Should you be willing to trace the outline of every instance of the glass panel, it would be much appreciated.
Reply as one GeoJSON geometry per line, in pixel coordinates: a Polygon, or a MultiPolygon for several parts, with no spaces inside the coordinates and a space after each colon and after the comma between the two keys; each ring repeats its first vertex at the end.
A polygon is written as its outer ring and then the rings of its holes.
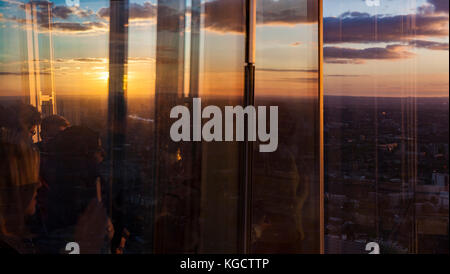
{"type": "Polygon", "coordinates": [[[270,153],[261,153],[259,149],[260,143],[255,144],[254,151],[252,214],[252,238],[251,251],[258,253],[320,253],[320,224],[319,129],[319,95],[318,6],[317,1],[295,0],[293,1],[257,1],[255,101],[256,106],[278,106],[278,135],[278,150],[270,153]]]}
{"type": "MultiPolygon", "coordinates": [[[[279,141],[276,152],[262,153],[257,149],[261,143],[237,141],[233,132],[233,142],[225,139],[227,123],[220,124],[223,139],[210,142],[202,139],[202,126],[210,120],[199,115],[208,106],[216,106],[224,113],[227,106],[235,107],[251,103],[252,65],[247,50],[251,50],[246,0],[95,0],[16,1],[0,1],[0,160],[0,247],[6,246],[21,253],[64,253],[80,251],[84,253],[232,253],[249,252],[316,253],[320,251],[319,113],[318,9],[316,1],[258,1],[257,11],[255,100],[257,106],[279,106],[279,141]],[[175,142],[170,131],[176,119],[170,114],[176,106],[189,109],[189,140],[175,142]]],[[[234,132],[239,122],[237,118],[232,121],[234,132]]]]}
{"type": "MultiPolygon", "coordinates": [[[[107,203],[107,168],[101,143],[107,144],[108,86],[108,52],[109,14],[102,12],[109,7],[109,1],[81,1],[81,5],[75,5],[75,1],[0,1],[0,76],[2,85],[0,93],[2,123],[2,146],[6,162],[2,161],[2,172],[9,169],[3,165],[17,160],[20,173],[38,174],[40,178],[32,181],[30,177],[16,178],[2,184],[2,193],[6,183],[19,194],[21,202],[32,201],[26,213],[36,213],[26,219],[27,229],[11,226],[13,219],[2,219],[1,241],[8,243],[19,252],[27,253],[31,252],[50,253],[64,252],[66,243],[77,238],[75,225],[80,216],[93,216],[85,211],[90,201],[97,198],[107,203]],[[28,245],[18,245],[12,238],[34,235],[34,248],[28,245]],[[29,163],[35,156],[40,160],[40,167],[29,163]],[[29,146],[31,134],[36,146],[29,146]],[[35,189],[23,190],[29,185],[36,185],[35,189]],[[28,157],[19,158],[20,153],[27,153],[28,157]],[[19,133],[25,129],[29,135],[19,133]],[[37,203],[36,210],[31,206],[37,203]],[[35,153],[38,149],[40,157],[35,153]]],[[[0,215],[5,216],[9,207],[20,200],[11,199],[12,192],[5,191],[0,198],[0,215]]],[[[18,222],[23,222],[23,213],[18,213],[15,217],[18,222]]],[[[108,250],[109,244],[99,243],[99,249],[108,250]]],[[[106,211],[97,213],[107,223],[106,211]]],[[[2,180],[9,176],[2,173],[2,180]]]]}
{"type": "Polygon", "coordinates": [[[173,142],[170,136],[171,120],[169,116],[172,108],[178,105],[187,106],[194,118],[194,98],[201,98],[201,104],[221,106],[239,104],[243,86],[243,39],[242,30],[244,26],[242,3],[221,1],[158,1],[156,64],[156,148],[156,179],[155,252],[236,252],[237,244],[238,150],[238,143],[200,143],[193,134],[198,129],[192,126],[192,137],[194,142],[173,142]],[[228,14],[236,14],[230,19],[221,17],[224,11],[228,14]],[[227,29],[228,22],[232,24],[235,29],[227,29]],[[187,14],[189,7],[192,12],[187,14]]]}
{"type": "MultiPolygon", "coordinates": [[[[202,17],[200,35],[200,51],[199,92],[203,107],[210,105],[216,106],[223,110],[227,106],[241,106],[244,86],[245,38],[244,34],[245,26],[245,19],[244,0],[231,1],[217,0],[214,1],[201,1],[202,17]]],[[[200,236],[200,251],[207,253],[235,253],[240,251],[240,234],[245,233],[239,226],[242,208],[239,208],[239,201],[242,197],[239,191],[240,177],[239,142],[202,142],[201,149],[201,197],[200,226],[202,234],[200,236]]]]}
{"type": "MultiPolygon", "coordinates": [[[[127,81],[128,85],[126,102],[127,116],[126,122],[125,163],[125,183],[118,188],[116,203],[122,210],[121,229],[117,228],[115,230],[124,232],[128,231],[130,235],[126,242],[124,253],[153,253],[153,237],[155,214],[154,210],[155,160],[155,97],[157,37],[156,24],[157,5],[156,1],[145,1],[131,0],[129,4],[128,47],[127,81]]],[[[119,245],[121,237],[116,237],[114,244],[119,245]]]]}
{"type": "Polygon", "coordinates": [[[448,77],[448,1],[413,1],[407,0],[385,1],[340,1],[324,0],[324,77],[325,151],[326,253],[366,253],[365,247],[368,242],[377,242],[381,253],[449,253],[448,222],[448,77]]]}

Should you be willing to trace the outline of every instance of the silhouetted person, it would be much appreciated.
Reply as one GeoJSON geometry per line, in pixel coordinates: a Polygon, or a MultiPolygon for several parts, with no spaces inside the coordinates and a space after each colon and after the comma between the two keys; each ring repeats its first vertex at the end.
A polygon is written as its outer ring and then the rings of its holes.
{"type": "MultiPolygon", "coordinates": [[[[87,127],[72,126],[57,134],[48,144],[48,158],[43,169],[43,179],[48,183],[48,202],[47,206],[48,216],[46,223],[48,234],[49,252],[61,252],[68,242],[77,241],[75,225],[83,212],[88,211],[92,208],[101,207],[103,212],[101,219],[104,223],[103,228],[96,233],[84,231],[90,235],[90,240],[80,243],[81,251],[87,253],[99,253],[106,238],[110,239],[114,231],[106,215],[106,211],[101,204],[102,198],[101,176],[98,168],[104,157],[99,135],[87,127]]],[[[85,217],[84,222],[98,222],[99,220],[91,220],[85,217]]]]}
{"type": "MultiPolygon", "coordinates": [[[[32,137],[36,134],[37,128],[41,121],[41,115],[35,107],[19,102],[14,103],[0,108],[0,141],[3,147],[9,154],[2,158],[2,172],[4,172],[2,176],[3,183],[7,183],[11,185],[18,184],[17,179],[22,180],[19,184],[24,184],[23,180],[30,177],[30,171],[39,173],[39,166],[37,170],[29,163],[30,159],[39,158],[38,152],[33,143],[32,137]],[[7,176],[6,172],[12,172],[16,179],[7,176]]],[[[26,219],[35,227],[38,219],[34,217],[26,219]]],[[[31,230],[23,228],[20,228],[19,234],[23,234],[24,231],[31,236],[31,230]]],[[[15,217],[22,221],[23,217],[22,212],[15,217]]],[[[11,186],[8,191],[3,191],[4,196],[8,192],[11,196],[11,186]]],[[[37,178],[33,179],[33,184],[38,184],[39,180],[37,178]]],[[[30,223],[20,223],[20,226],[28,225],[30,223]]],[[[33,191],[33,203],[35,203],[35,194],[33,191]]],[[[9,203],[12,205],[17,204],[17,201],[9,203]]],[[[33,207],[33,214],[36,208],[33,207]]],[[[20,189],[27,188],[21,186],[20,189]]],[[[25,252],[23,250],[19,252],[25,252]]]]}
{"type": "Polygon", "coordinates": [[[32,143],[32,137],[36,134],[37,128],[41,121],[41,115],[36,108],[30,105],[18,102],[9,106],[0,108],[0,136],[2,141],[9,143],[20,143],[24,141],[32,143]]]}
{"type": "Polygon", "coordinates": [[[38,148],[39,146],[40,151],[45,153],[47,149],[46,148],[47,143],[51,140],[58,134],[63,131],[70,126],[70,123],[63,117],[59,115],[51,115],[42,119],[40,132],[41,142],[38,143],[38,148]]]}
{"type": "Polygon", "coordinates": [[[40,135],[43,141],[46,142],[55,137],[56,135],[70,126],[70,123],[63,117],[59,115],[53,115],[46,117],[42,120],[41,125],[41,130],[40,135]]]}
{"type": "Polygon", "coordinates": [[[48,207],[47,209],[48,197],[48,183],[43,179],[46,175],[45,167],[48,156],[48,145],[51,140],[56,137],[59,133],[63,131],[71,125],[64,117],[57,115],[46,116],[43,120],[42,119],[40,133],[41,141],[36,144],[40,152],[41,158],[41,181],[42,185],[38,192],[37,200],[38,200],[37,216],[32,225],[34,226],[34,231],[38,233],[45,233],[46,229],[45,222],[47,219],[48,207]]]}

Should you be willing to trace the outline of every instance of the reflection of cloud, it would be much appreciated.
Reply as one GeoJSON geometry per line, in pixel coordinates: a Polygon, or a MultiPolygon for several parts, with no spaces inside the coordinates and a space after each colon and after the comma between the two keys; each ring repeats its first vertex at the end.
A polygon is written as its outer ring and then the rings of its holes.
{"type": "MultiPolygon", "coordinates": [[[[317,0],[311,0],[304,1],[292,0],[284,0],[280,1],[268,0],[260,0],[258,5],[263,12],[260,12],[258,16],[258,24],[275,25],[293,25],[303,23],[317,22],[317,0]]],[[[203,3],[205,28],[212,31],[221,32],[228,32],[243,33],[245,29],[244,12],[244,1],[240,0],[216,0],[203,3]]],[[[130,3],[129,8],[129,18],[132,23],[137,21],[152,20],[156,18],[158,10],[164,13],[172,13],[174,17],[182,15],[179,11],[169,5],[157,5],[147,1],[142,4],[134,3],[130,3]]],[[[92,10],[84,9],[79,7],[53,6],[53,13],[54,17],[64,20],[69,20],[73,16],[84,19],[92,16],[92,18],[109,20],[109,7],[100,8],[95,14],[92,10]]],[[[103,29],[103,22],[60,22],[54,23],[56,29],[66,32],[88,32],[93,31],[95,26],[99,29],[103,29]]],[[[44,11],[39,13],[39,22],[45,23],[47,16],[44,11]]],[[[169,24],[162,26],[169,30],[178,30],[169,24]]]]}
{"type": "MultiPolygon", "coordinates": [[[[107,58],[95,57],[87,57],[85,58],[58,58],[54,61],[57,63],[94,63],[92,64],[99,63],[106,63],[108,62],[107,58]]],[[[128,60],[129,63],[151,63],[155,62],[155,58],[149,57],[129,57],[128,60]]]]}
{"type": "Polygon", "coordinates": [[[449,44],[447,43],[436,42],[432,41],[420,40],[412,40],[408,42],[408,44],[417,48],[423,48],[433,50],[448,50],[449,48],[449,44]]]}
{"type": "Polygon", "coordinates": [[[64,19],[68,19],[71,14],[72,16],[73,10],[66,6],[55,6],[53,9],[53,16],[59,18],[64,19]]]}
{"type": "Polygon", "coordinates": [[[234,32],[241,33],[245,31],[244,10],[243,1],[239,0],[217,0],[204,3],[204,17],[205,27],[212,30],[220,32],[234,32]]]}
{"type": "MultiPolygon", "coordinates": [[[[27,75],[30,73],[26,72],[0,72],[0,76],[20,76],[27,75]]],[[[43,75],[48,75],[51,73],[47,72],[41,72],[38,74],[43,75]]]]}
{"type": "MultiPolygon", "coordinates": [[[[55,5],[51,7],[52,13],[52,17],[66,20],[73,16],[80,18],[87,18],[96,15],[95,12],[89,9],[84,9],[80,7],[68,7],[64,5],[55,6],[55,5]]],[[[48,5],[46,1],[34,1],[33,3],[39,7],[36,11],[39,23],[45,23],[48,19],[48,12],[47,5],[48,5]]],[[[21,9],[25,9],[25,5],[21,4],[20,7],[21,9]]]]}
{"type": "MultiPolygon", "coordinates": [[[[257,17],[261,19],[258,24],[273,24],[292,25],[302,23],[308,23],[317,21],[317,1],[313,0],[309,0],[302,5],[298,0],[284,0],[280,1],[266,0],[260,0],[258,5],[264,9],[264,13],[257,17]]],[[[210,30],[220,32],[235,32],[240,33],[244,32],[245,25],[244,18],[244,1],[240,0],[215,0],[204,3],[202,8],[204,11],[205,27],[210,30]]],[[[169,5],[162,5],[158,6],[150,2],[146,2],[142,4],[134,3],[129,4],[129,15],[130,21],[145,20],[150,20],[156,17],[158,9],[172,9],[172,12],[180,13],[169,5]]],[[[100,18],[109,19],[109,8],[105,7],[98,10],[97,14],[100,18]]],[[[167,29],[172,30],[168,25],[167,29]]]]}
{"type": "Polygon", "coordinates": [[[150,57],[129,57],[128,60],[129,63],[146,63],[155,62],[155,59],[150,57]]]}
{"type": "Polygon", "coordinates": [[[26,75],[26,73],[22,72],[0,72],[0,76],[19,76],[26,75]]]}
{"type": "MultiPolygon", "coordinates": [[[[294,25],[304,23],[311,23],[317,21],[317,1],[313,0],[304,1],[292,0],[283,0],[279,1],[269,0],[259,0],[258,5],[259,12],[258,17],[258,24],[273,25],[294,25]]],[[[234,32],[241,33],[245,31],[244,11],[243,0],[216,0],[204,3],[205,27],[212,31],[225,32],[234,32]]]]}
{"type": "Polygon", "coordinates": [[[371,16],[361,13],[346,13],[339,17],[330,17],[324,18],[324,42],[327,43],[361,43],[382,42],[403,41],[420,37],[444,37],[448,35],[448,15],[424,14],[396,15],[394,16],[371,16]]]}
{"type": "Polygon", "coordinates": [[[96,15],[95,12],[89,9],[83,9],[80,7],[76,7],[58,6],[54,6],[52,9],[53,16],[57,18],[66,19],[73,15],[79,18],[88,18],[88,17],[96,15]]]}
{"type": "Polygon", "coordinates": [[[73,22],[57,22],[52,25],[54,30],[58,30],[64,32],[89,32],[104,31],[108,31],[108,27],[106,23],[100,22],[85,22],[81,23],[73,22]]]}
{"type": "MultiPolygon", "coordinates": [[[[293,25],[303,23],[310,23],[317,22],[318,7],[317,2],[319,1],[313,0],[302,1],[294,0],[283,0],[279,1],[269,0],[261,0],[257,5],[263,9],[263,13],[258,14],[260,19],[259,24],[270,24],[293,25]]],[[[228,0],[221,0],[224,1],[228,0]]]]}
{"type": "MultiPolygon", "coordinates": [[[[104,32],[108,30],[107,24],[101,21],[97,21],[98,18],[94,11],[87,9],[83,9],[79,7],[69,7],[61,5],[52,7],[52,14],[53,18],[52,26],[55,32],[92,33],[90,32],[104,32]],[[75,18],[86,20],[84,21],[70,21],[75,18]],[[91,17],[91,21],[87,20],[91,17]],[[59,19],[59,21],[55,20],[59,19]]],[[[41,29],[48,29],[50,21],[49,22],[48,6],[48,2],[44,1],[34,1],[33,3],[39,7],[36,11],[37,21],[41,29]]],[[[26,28],[26,19],[14,16],[4,17],[3,21],[15,22],[26,28]]],[[[26,6],[22,2],[19,6],[20,9],[24,10],[26,6]]]]}
{"type": "Polygon", "coordinates": [[[318,82],[318,78],[316,77],[300,77],[292,78],[287,77],[283,78],[277,79],[278,81],[287,82],[305,83],[316,83],[318,82]]]}
{"type": "Polygon", "coordinates": [[[447,0],[428,0],[426,1],[434,6],[434,11],[438,13],[441,12],[449,14],[449,1],[447,0]]]}
{"type": "Polygon", "coordinates": [[[357,74],[353,75],[347,74],[326,74],[328,75],[324,75],[324,77],[340,77],[338,78],[345,77],[360,77],[365,76],[367,75],[357,74]]]}
{"type": "MultiPolygon", "coordinates": [[[[52,30],[56,33],[60,32],[65,33],[73,33],[77,34],[80,33],[96,33],[100,32],[101,33],[109,31],[109,27],[106,23],[99,21],[93,21],[91,22],[87,21],[85,22],[56,22],[52,23],[52,30]]],[[[0,21],[5,21],[17,23],[23,28],[26,28],[26,20],[22,18],[19,18],[15,16],[5,17],[4,19],[0,18],[0,21]]],[[[49,26],[48,21],[46,23],[43,19],[39,19],[40,22],[42,22],[39,26],[41,30],[48,30],[49,26]]]]}
{"type": "Polygon", "coordinates": [[[5,2],[11,4],[19,5],[23,5],[23,3],[17,0],[2,0],[2,2],[5,2]]]}
{"type": "Polygon", "coordinates": [[[367,48],[363,49],[344,48],[336,47],[324,47],[324,61],[328,63],[344,64],[349,63],[357,64],[364,63],[365,60],[394,60],[410,58],[416,55],[406,50],[410,47],[402,45],[395,44],[397,45],[389,45],[384,48],[380,47],[367,48]]]}
{"type": "Polygon", "coordinates": [[[55,60],[56,62],[61,63],[106,63],[108,59],[104,58],[100,58],[90,57],[88,58],[79,58],[67,59],[59,58],[55,60]]]}
{"type": "Polygon", "coordinates": [[[287,69],[269,68],[256,68],[256,71],[273,72],[304,72],[317,73],[318,71],[319,70],[313,69],[287,69]]]}
{"type": "MultiPolygon", "coordinates": [[[[142,4],[134,3],[130,3],[129,6],[129,19],[132,20],[140,20],[151,19],[155,18],[155,17],[157,13],[157,6],[153,4],[150,2],[146,2],[142,4]]],[[[97,13],[98,16],[105,19],[109,19],[109,15],[110,11],[109,7],[104,7],[106,8],[101,8],[97,13]]]]}
{"type": "Polygon", "coordinates": [[[399,15],[371,15],[367,13],[355,12],[346,12],[337,17],[330,17],[324,18],[324,43],[330,44],[347,43],[363,43],[363,44],[396,42],[396,44],[392,44],[385,47],[368,47],[363,49],[334,47],[324,47],[324,59],[326,63],[343,64],[359,64],[363,63],[367,60],[393,60],[410,58],[414,56],[414,53],[407,51],[412,47],[433,50],[448,50],[448,43],[423,40],[420,38],[435,38],[448,36],[448,0],[428,0],[427,3],[417,8],[417,14],[399,15]]]}

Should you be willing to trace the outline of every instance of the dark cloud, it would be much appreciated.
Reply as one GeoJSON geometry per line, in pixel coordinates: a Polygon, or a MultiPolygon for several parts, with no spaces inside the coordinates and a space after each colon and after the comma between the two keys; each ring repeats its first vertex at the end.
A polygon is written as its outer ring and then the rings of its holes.
{"type": "Polygon", "coordinates": [[[106,58],[97,58],[89,57],[87,58],[72,58],[66,59],[62,58],[58,58],[54,61],[57,63],[103,63],[107,62],[106,58]]]}
{"type": "Polygon", "coordinates": [[[367,60],[394,60],[410,58],[414,56],[414,53],[409,52],[408,49],[411,47],[407,46],[398,44],[396,45],[389,45],[385,47],[376,47],[361,49],[346,48],[336,47],[324,47],[324,61],[328,63],[336,63],[340,64],[347,63],[363,63],[367,60]]]}
{"type": "MultiPolygon", "coordinates": [[[[22,76],[30,74],[27,72],[0,72],[0,76],[22,76]]],[[[51,73],[45,72],[41,72],[39,74],[44,75],[48,75],[51,73]]]]}
{"type": "Polygon", "coordinates": [[[259,9],[263,11],[259,16],[260,20],[258,23],[265,24],[287,24],[291,25],[303,23],[310,23],[317,22],[318,8],[317,1],[315,0],[300,1],[296,0],[283,0],[279,1],[269,0],[260,0],[259,4],[259,9]]]}
{"type": "Polygon", "coordinates": [[[52,9],[54,17],[55,17],[67,20],[71,15],[75,16],[79,18],[88,18],[88,17],[96,15],[95,12],[89,9],[83,9],[79,7],[69,7],[71,8],[64,6],[56,6],[52,9]]]}
{"type": "MultiPolygon", "coordinates": [[[[448,35],[448,16],[443,14],[424,13],[390,16],[372,16],[368,13],[356,12],[347,12],[338,17],[330,17],[324,18],[324,43],[356,42],[360,43],[402,41],[419,37],[444,37],[448,35]]],[[[302,6],[298,0],[258,0],[258,24],[273,25],[291,25],[317,22],[317,1],[309,0],[302,6]]],[[[211,30],[222,32],[244,32],[244,9],[242,0],[216,0],[204,3],[205,27],[211,30]]],[[[443,1],[437,0],[429,0],[430,4],[435,5],[437,11],[448,10],[448,0],[443,1]]]]}
{"type": "Polygon", "coordinates": [[[233,32],[242,33],[245,31],[244,10],[244,1],[238,0],[217,0],[213,1],[204,3],[204,17],[205,27],[212,30],[220,32],[233,32]]]}
{"type": "Polygon", "coordinates": [[[20,72],[1,72],[0,70],[0,76],[20,76],[25,75],[28,73],[20,72]]]}
{"type": "Polygon", "coordinates": [[[449,12],[449,0],[428,0],[427,2],[433,5],[434,7],[434,11],[438,13],[442,12],[448,14],[449,12]]]}
{"type": "Polygon", "coordinates": [[[341,16],[341,18],[352,17],[370,17],[370,14],[368,13],[364,13],[355,11],[351,12],[353,11],[348,11],[341,14],[340,18],[341,16]]]}
{"type": "Polygon", "coordinates": [[[325,63],[332,64],[362,64],[366,62],[364,60],[356,59],[334,59],[328,58],[330,59],[325,59],[325,63]]]}
{"type": "Polygon", "coordinates": [[[98,16],[105,19],[109,19],[110,13],[109,8],[103,7],[105,8],[100,8],[97,13],[98,16]]]}
{"type": "Polygon", "coordinates": [[[103,63],[104,61],[104,59],[100,58],[76,58],[72,60],[76,62],[93,63],[103,63]]]}
{"type": "MultiPolygon", "coordinates": [[[[317,0],[307,0],[303,6],[298,0],[283,0],[279,1],[269,0],[260,0],[259,5],[260,14],[258,24],[289,25],[304,23],[311,23],[317,21],[317,0]]],[[[216,0],[203,3],[205,27],[210,30],[220,32],[230,32],[243,33],[245,29],[244,5],[244,1],[240,0],[216,0]]],[[[129,16],[130,20],[154,19],[157,15],[157,6],[149,2],[141,4],[133,3],[129,5],[129,16]]],[[[177,14],[177,16],[183,16],[173,5],[163,6],[160,4],[159,9],[164,13],[169,13],[169,8],[171,14],[177,14]]],[[[108,19],[110,11],[106,6],[97,12],[97,16],[104,19],[108,19]]],[[[166,26],[167,30],[173,30],[174,28],[166,26]]]]}
{"type": "MultiPolygon", "coordinates": [[[[88,9],[83,9],[79,7],[68,7],[64,5],[55,6],[52,6],[52,13],[53,17],[65,20],[69,19],[72,15],[81,18],[87,18],[96,14],[93,11],[88,9]]],[[[37,4],[39,8],[37,10],[38,22],[41,23],[48,21],[48,13],[47,8],[48,6],[46,1],[34,1],[33,3],[37,4]]],[[[20,8],[25,10],[26,5],[20,5],[20,8]]]]}
{"type": "Polygon", "coordinates": [[[447,43],[436,42],[432,41],[420,40],[412,40],[408,42],[408,44],[417,48],[423,48],[433,50],[448,50],[449,48],[449,44],[447,43]]]}
{"type": "Polygon", "coordinates": [[[79,16],[77,17],[83,18],[87,18],[91,16],[96,16],[96,13],[93,11],[89,9],[85,10],[78,8],[77,10],[76,8],[75,14],[79,16]]]}
{"type": "Polygon", "coordinates": [[[365,76],[367,75],[360,74],[356,74],[352,75],[348,74],[326,74],[328,75],[324,75],[324,77],[340,77],[338,78],[347,77],[360,77],[365,76]]]}
{"type": "MultiPolygon", "coordinates": [[[[280,1],[268,0],[260,0],[259,6],[263,13],[258,16],[259,20],[258,24],[284,24],[291,25],[295,24],[317,22],[317,0],[309,0],[302,6],[298,0],[284,0],[280,1]]],[[[203,3],[205,27],[211,30],[221,32],[232,32],[243,33],[245,29],[244,12],[244,1],[240,0],[216,0],[203,3]]],[[[146,1],[144,4],[130,3],[129,10],[130,20],[151,19],[156,18],[158,6],[146,1]]],[[[109,8],[100,8],[97,14],[100,18],[109,19],[109,8]]],[[[159,9],[172,9],[174,13],[178,11],[174,7],[164,6],[160,6],[159,9]]]]}
{"type": "MultiPolygon", "coordinates": [[[[146,2],[142,4],[135,3],[131,3],[129,6],[129,19],[132,20],[147,19],[151,19],[155,17],[157,13],[157,6],[149,2],[146,2]]],[[[102,18],[107,19],[109,19],[110,8],[102,8],[98,11],[97,15],[102,18]]]]}
{"type": "Polygon", "coordinates": [[[369,16],[366,14],[350,14],[346,13],[339,17],[330,17],[324,18],[324,43],[363,43],[382,42],[403,41],[423,37],[443,37],[448,36],[448,16],[440,15],[415,14],[390,16],[369,16]]]}
{"type": "Polygon", "coordinates": [[[274,72],[304,72],[315,73],[319,71],[315,69],[287,69],[269,68],[256,68],[257,71],[274,72]]]}
{"type": "Polygon", "coordinates": [[[130,20],[131,19],[146,19],[153,18],[156,16],[157,10],[157,6],[149,2],[145,2],[145,3],[141,5],[136,3],[131,3],[129,7],[130,20]]]}
{"type": "MultiPolygon", "coordinates": [[[[258,24],[275,25],[293,25],[303,23],[310,23],[317,22],[317,1],[311,0],[305,1],[303,6],[298,0],[283,0],[279,1],[269,0],[259,0],[258,5],[258,24]]],[[[243,33],[245,30],[245,24],[244,1],[240,0],[217,0],[204,3],[205,27],[211,30],[221,32],[232,32],[243,33]]]]}
{"type": "Polygon", "coordinates": [[[318,82],[318,78],[316,77],[302,77],[292,78],[284,77],[286,78],[281,78],[277,79],[278,81],[287,82],[307,83],[316,83],[318,82]]]}
{"type": "Polygon", "coordinates": [[[1,18],[0,19],[3,21],[8,22],[12,22],[24,25],[25,23],[26,25],[26,20],[22,18],[19,18],[15,16],[11,16],[7,17],[8,16],[1,18]]]}
{"type": "Polygon", "coordinates": [[[107,24],[106,24],[102,22],[86,22],[82,23],[72,22],[56,22],[54,23],[53,24],[53,29],[58,30],[65,32],[86,32],[96,30],[107,30],[108,28],[107,24]]]}
{"type": "Polygon", "coordinates": [[[67,19],[73,14],[73,10],[65,6],[56,6],[52,9],[53,13],[53,16],[59,18],[63,19],[67,19]]]}

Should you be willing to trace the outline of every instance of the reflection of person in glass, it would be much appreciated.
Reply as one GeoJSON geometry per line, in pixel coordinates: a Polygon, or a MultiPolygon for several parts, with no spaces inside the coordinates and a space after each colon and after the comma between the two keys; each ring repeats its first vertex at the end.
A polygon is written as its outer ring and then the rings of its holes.
{"type": "Polygon", "coordinates": [[[59,133],[63,131],[70,126],[70,123],[63,117],[59,115],[52,115],[46,117],[42,119],[41,125],[40,136],[42,140],[41,144],[44,145],[46,144],[52,139],[59,133]]]}
{"type": "Polygon", "coordinates": [[[9,253],[33,253],[36,251],[32,244],[31,238],[31,234],[26,226],[26,219],[35,213],[36,203],[36,191],[40,185],[39,180],[39,155],[32,144],[31,139],[36,132],[36,128],[40,121],[40,113],[32,106],[18,102],[6,107],[0,107],[0,253],[4,252],[9,253]]]}
{"type": "Polygon", "coordinates": [[[6,107],[0,107],[0,135],[2,139],[7,142],[12,143],[31,142],[33,137],[36,133],[37,127],[41,121],[41,115],[35,107],[19,102],[18,102],[6,107]]]}
{"type": "Polygon", "coordinates": [[[45,174],[44,179],[49,186],[48,197],[48,214],[47,227],[49,235],[47,253],[61,252],[67,242],[76,241],[84,241],[80,243],[81,253],[101,253],[103,248],[107,248],[105,240],[110,241],[114,231],[110,222],[106,215],[106,211],[102,205],[102,190],[99,169],[99,164],[103,161],[104,153],[97,133],[88,128],[79,126],[72,126],[58,134],[48,143],[48,158],[44,167],[45,174]],[[75,239],[79,236],[83,239],[75,239]]]}
{"type": "Polygon", "coordinates": [[[35,253],[36,251],[31,240],[31,235],[27,229],[25,223],[26,217],[34,214],[36,206],[36,195],[39,184],[39,155],[32,147],[25,143],[15,144],[1,142],[0,145],[0,253],[35,253]]]}
{"type": "Polygon", "coordinates": [[[42,178],[46,178],[46,170],[45,168],[47,164],[46,162],[48,158],[48,145],[51,141],[56,136],[70,126],[70,124],[64,117],[57,115],[51,115],[44,118],[41,123],[40,133],[41,141],[36,144],[38,148],[40,153],[41,168],[40,172],[41,178],[41,187],[38,191],[37,201],[38,199],[37,215],[40,216],[36,219],[36,223],[30,225],[35,225],[35,231],[39,233],[39,229],[45,231],[46,229],[44,224],[47,219],[47,215],[48,209],[47,210],[48,196],[48,185],[46,181],[42,179],[42,178]]]}
{"type": "Polygon", "coordinates": [[[294,145],[305,138],[296,133],[298,119],[295,119],[289,111],[280,112],[280,121],[291,121],[279,128],[279,145],[276,152],[256,154],[254,162],[253,206],[252,247],[255,252],[276,252],[292,253],[301,252],[303,247],[306,236],[305,229],[304,208],[310,192],[309,187],[312,177],[309,173],[312,169],[307,166],[307,161],[295,154],[296,149],[294,145]]]}

